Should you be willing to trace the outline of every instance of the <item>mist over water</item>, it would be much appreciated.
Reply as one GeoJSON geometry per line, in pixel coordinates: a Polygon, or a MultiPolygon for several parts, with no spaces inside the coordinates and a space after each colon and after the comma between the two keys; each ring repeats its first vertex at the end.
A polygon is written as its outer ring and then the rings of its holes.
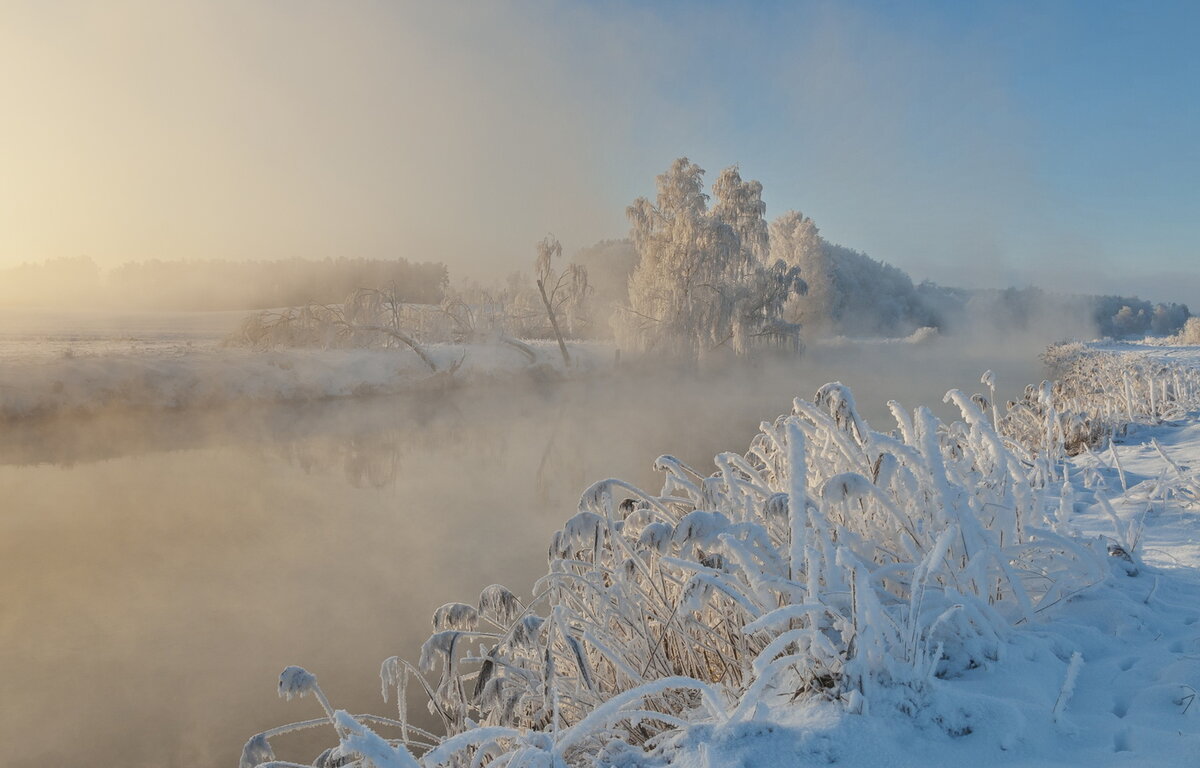
{"type": "MultiPolygon", "coordinates": [[[[980,372],[995,369],[1004,399],[1042,377],[1035,344],[960,344],[944,338],[927,345],[877,343],[816,347],[797,360],[761,360],[717,370],[627,370],[584,380],[470,387],[431,394],[286,406],[239,406],[206,413],[120,414],[13,425],[0,434],[0,497],[6,500],[0,540],[0,680],[0,740],[14,759],[55,765],[234,766],[243,741],[258,730],[320,715],[312,700],[285,702],[275,696],[276,675],[287,664],[301,664],[316,674],[336,707],[385,714],[393,707],[379,700],[378,664],[392,654],[415,660],[436,606],[449,601],[474,602],[480,588],[498,581],[524,596],[545,569],[545,548],[553,531],[572,513],[585,486],[615,476],[656,491],[661,481],[650,468],[656,456],[669,452],[704,472],[718,451],[744,451],[760,420],[772,419],[830,379],[852,386],[862,412],[876,428],[891,429],[886,400],[930,405],[950,417],[940,398],[951,386],[977,392],[980,372]]],[[[332,735],[318,730],[309,737],[285,736],[275,745],[280,758],[308,763],[332,735]]]]}

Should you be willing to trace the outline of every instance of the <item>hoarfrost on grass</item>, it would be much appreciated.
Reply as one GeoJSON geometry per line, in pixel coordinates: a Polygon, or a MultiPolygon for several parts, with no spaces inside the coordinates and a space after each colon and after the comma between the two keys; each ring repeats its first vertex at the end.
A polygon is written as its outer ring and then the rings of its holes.
{"type": "MultiPolygon", "coordinates": [[[[877,432],[859,415],[850,391],[836,382],[821,388],[812,402],[796,399],[792,413],[765,424],[745,454],[720,454],[710,476],[666,455],[655,462],[665,481],[658,495],[613,479],[596,483],[583,494],[578,511],[552,539],[549,568],[527,605],[499,584],[484,589],[477,606],[451,602],[434,613],[434,633],[422,650],[419,670],[393,658],[380,675],[402,701],[408,676],[417,678],[446,733],[422,762],[578,763],[621,742],[651,760],[678,748],[679,736],[703,725],[725,727],[758,720],[786,700],[828,705],[852,714],[907,718],[957,737],[974,732],[985,710],[944,682],[1000,663],[1021,632],[1042,625],[1069,601],[1108,582],[1114,573],[1134,575],[1139,543],[1135,525],[1118,517],[1103,487],[1086,481],[1081,490],[1116,521],[1110,538],[1082,534],[1076,527],[1072,459],[1137,423],[1156,424],[1200,406],[1200,372],[1188,366],[1136,365],[1085,349],[1052,350],[1062,378],[1036,386],[998,415],[991,372],[982,377],[990,396],[947,393],[962,419],[946,424],[922,407],[910,412],[893,403],[897,426],[891,432],[877,432]]],[[[1075,650],[1047,715],[1058,723],[1072,698],[1083,657],[1075,650]]],[[[388,746],[406,760],[428,748],[430,736],[405,730],[388,746]]],[[[1185,494],[1193,481],[1178,466],[1160,484],[1185,494]]],[[[1019,737],[1018,714],[990,714],[1016,729],[997,743],[1005,750],[1019,737]]],[[[341,749],[353,750],[342,727],[341,749]]]]}

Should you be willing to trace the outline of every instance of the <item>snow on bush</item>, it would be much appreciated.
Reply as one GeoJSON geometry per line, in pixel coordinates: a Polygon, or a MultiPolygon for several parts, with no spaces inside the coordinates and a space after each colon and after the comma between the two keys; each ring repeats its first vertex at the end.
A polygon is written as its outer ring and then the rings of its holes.
{"type": "Polygon", "coordinates": [[[1176,335],[1169,337],[1168,342],[1175,345],[1188,345],[1186,346],[1200,345],[1200,317],[1190,317],[1176,335]]]}

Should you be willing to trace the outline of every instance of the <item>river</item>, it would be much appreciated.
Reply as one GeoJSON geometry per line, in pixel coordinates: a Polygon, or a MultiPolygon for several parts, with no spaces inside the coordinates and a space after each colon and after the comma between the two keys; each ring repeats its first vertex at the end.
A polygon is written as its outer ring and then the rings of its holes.
{"type": "MultiPolygon", "coordinates": [[[[875,344],[818,348],[799,360],[754,363],[721,372],[624,371],[579,382],[522,381],[415,395],[288,405],[237,405],[199,412],[116,413],[12,423],[0,435],[0,681],[0,742],[10,765],[234,766],[245,738],[264,728],[320,715],[316,702],[278,700],[274,690],[280,669],[298,663],[316,674],[336,708],[389,714],[379,697],[378,664],[391,654],[415,659],[435,607],[449,601],[473,602],[482,587],[498,581],[525,595],[545,569],[546,544],[587,485],[610,475],[658,489],[650,466],[657,455],[668,452],[701,468],[720,450],[743,450],[761,422],[787,410],[794,395],[808,397],[825,381],[838,379],[852,387],[869,422],[890,430],[886,399],[934,405],[951,386],[977,392],[980,371],[992,367],[1008,395],[1042,375],[1034,347],[991,352],[940,341],[929,345],[875,344]]],[[[276,740],[278,757],[308,763],[332,733],[276,740]]]]}

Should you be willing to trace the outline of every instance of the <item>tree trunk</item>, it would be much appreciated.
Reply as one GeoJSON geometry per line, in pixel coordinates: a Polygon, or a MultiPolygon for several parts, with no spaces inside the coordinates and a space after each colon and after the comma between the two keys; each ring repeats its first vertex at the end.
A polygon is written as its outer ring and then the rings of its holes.
{"type": "Polygon", "coordinates": [[[559,348],[564,361],[564,365],[569,367],[570,363],[569,355],[553,309],[544,288],[543,280],[539,279],[537,285],[558,343],[559,348]]]}

